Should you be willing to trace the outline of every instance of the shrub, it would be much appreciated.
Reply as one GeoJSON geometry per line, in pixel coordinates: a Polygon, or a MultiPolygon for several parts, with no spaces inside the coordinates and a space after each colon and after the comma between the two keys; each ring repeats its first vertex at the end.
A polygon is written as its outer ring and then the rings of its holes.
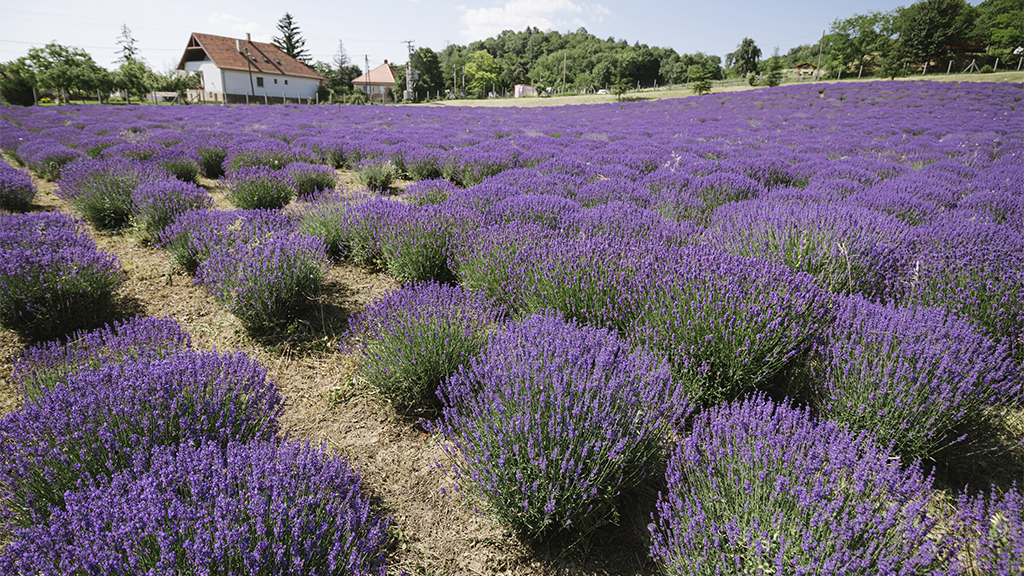
{"type": "Polygon", "coordinates": [[[679,384],[691,398],[704,402],[733,398],[758,386],[765,385],[771,377],[804,355],[811,341],[829,322],[831,299],[816,286],[813,278],[779,264],[724,254],[704,246],[688,246],[667,253],[639,277],[651,279],[638,290],[636,298],[639,314],[629,332],[636,342],[667,357],[679,384]]]}
{"type": "Polygon", "coordinates": [[[97,369],[108,363],[129,361],[141,358],[161,358],[191,347],[191,339],[178,322],[170,317],[154,318],[139,317],[114,323],[93,331],[80,331],[61,341],[50,341],[26,348],[14,362],[13,379],[27,398],[36,399],[56,384],[74,373],[84,369],[97,369]]]}
{"type": "Polygon", "coordinates": [[[416,206],[434,205],[443,203],[453,193],[459,189],[448,181],[441,179],[433,178],[429,179],[420,180],[407,187],[404,192],[410,203],[416,206]]]}
{"type": "Polygon", "coordinates": [[[223,165],[226,159],[227,151],[224,147],[215,145],[206,144],[198,146],[196,153],[198,156],[203,175],[212,179],[217,179],[224,175],[225,171],[223,165]]]}
{"type": "Polygon", "coordinates": [[[277,210],[235,210],[231,211],[217,210],[193,210],[180,215],[162,232],[157,235],[157,244],[171,253],[172,260],[190,274],[194,274],[198,268],[210,255],[215,248],[253,242],[275,231],[296,229],[292,216],[277,210]]]}
{"type": "Polygon", "coordinates": [[[686,405],[672,395],[668,366],[647,352],[634,352],[611,332],[567,323],[555,316],[535,315],[490,335],[484,352],[442,384],[438,392],[445,405],[442,419],[430,428],[444,433],[443,448],[452,461],[453,472],[462,490],[481,496],[500,521],[528,539],[542,538],[565,530],[584,534],[613,518],[617,495],[640,482],[657,457],[665,427],[686,412],[686,405]]]}
{"type": "Polygon", "coordinates": [[[370,190],[383,192],[389,190],[392,184],[398,177],[398,170],[391,161],[378,158],[371,158],[357,163],[353,168],[358,174],[359,181],[370,190]]]}
{"type": "Polygon", "coordinates": [[[333,191],[336,183],[334,170],[329,166],[304,163],[292,163],[287,166],[286,170],[291,177],[295,184],[298,198],[304,200],[311,200],[326,192],[333,191]]]}
{"type": "Polygon", "coordinates": [[[757,396],[729,405],[716,406],[697,415],[690,433],[673,449],[666,474],[667,492],[660,495],[652,529],[651,555],[664,564],[665,572],[672,575],[767,574],[923,574],[937,554],[929,536],[935,522],[925,515],[931,495],[930,482],[914,468],[902,468],[898,460],[877,448],[875,438],[828,422],[816,423],[807,412],[757,396]]]}
{"type": "Polygon", "coordinates": [[[151,241],[156,239],[160,233],[172,223],[177,216],[191,210],[208,209],[213,205],[212,198],[206,190],[192,183],[175,180],[164,179],[147,181],[139,186],[132,194],[133,214],[146,239],[151,241]]]}
{"type": "Polygon", "coordinates": [[[867,430],[893,444],[894,451],[909,457],[933,459],[949,446],[964,441],[975,442],[974,432],[985,420],[983,414],[989,407],[1000,404],[1020,407],[1024,401],[1024,390],[1011,360],[1009,346],[990,340],[969,323],[942,309],[921,307],[905,308],[873,304],[858,297],[844,299],[838,307],[835,323],[826,330],[817,348],[821,361],[814,363],[818,381],[816,395],[821,398],[823,417],[856,428],[867,430]]]}
{"type": "Polygon", "coordinates": [[[203,285],[237,317],[247,329],[254,332],[273,331],[295,318],[309,303],[321,295],[329,263],[324,244],[320,239],[293,231],[283,230],[268,233],[256,242],[227,244],[215,247],[197,270],[196,283],[203,285]]]}
{"type": "Polygon", "coordinates": [[[715,212],[711,220],[710,244],[734,254],[778,262],[798,271],[806,272],[814,276],[823,289],[840,294],[860,293],[869,298],[881,300],[898,296],[901,290],[900,282],[908,266],[908,247],[911,229],[894,217],[867,209],[833,204],[806,204],[754,201],[730,204],[715,212]]]}
{"type": "Polygon", "coordinates": [[[989,575],[1008,576],[1024,572],[1024,497],[1019,486],[1015,483],[1001,496],[994,485],[987,494],[983,492],[973,496],[966,492],[959,496],[955,515],[951,524],[951,532],[953,536],[953,549],[956,553],[952,572],[968,575],[989,575]]]}
{"type": "Polygon", "coordinates": [[[284,142],[273,138],[243,141],[231,146],[222,165],[224,173],[229,173],[244,168],[264,167],[273,170],[282,170],[290,163],[300,160],[291,146],[284,142]]]}
{"type": "Polygon", "coordinates": [[[77,160],[86,158],[85,154],[80,151],[68,148],[61,144],[49,138],[36,137],[17,147],[17,157],[41,178],[51,181],[59,179],[65,166],[77,160]]]}
{"type": "Polygon", "coordinates": [[[253,442],[248,444],[232,443],[225,448],[214,444],[170,446],[155,450],[150,458],[136,458],[131,467],[103,482],[92,482],[66,495],[66,508],[55,510],[49,522],[19,530],[0,556],[0,569],[8,573],[126,573],[165,575],[209,573],[220,574],[313,574],[385,576],[385,549],[390,521],[375,514],[362,490],[360,477],[342,458],[325,454],[321,449],[294,443],[253,442]]]}
{"type": "Polygon", "coordinates": [[[134,209],[132,200],[133,194],[142,184],[155,179],[167,179],[167,174],[153,165],[122,158],[80,161],[68,167],[59,182],[58,195],[74,207],[85,220],[102,229],[115,229],[124,226],[128,221],[134,209]]]}
{"type": "Polygon", "coordinates": [[[5,162],[0,161],[0,209],[12,212],[23,212],[29,210],[36,193],[36,188],[29,174],[21,170],[15,169],[5,162]]]}
{"type": "Polygon", "coordinates": [[[73,217],[53,212],[18,215],[0,215],[0,292],[0,324],[33,339],[51,339],[81,328],[91,327],[104,320],[112,301],[112,295],[125,278],[117,258],[98,249],[81,222],[73,217]]]}
{"type": "Polygon", "coordinates": [[[273,169],[263,166],[255,166],[235,169],[229,172],[227,176],[229,189],[227,197],[235,207],[246,209],[278,209],[286,205],[291,199],[295,192],[295,182],[286,171],[273,169]]]}
{"type": "Polygon", "coordinates": [[[240,352],[232,355],[185,350],[163,359],[147,358],[103,365],[93,370],[79,370],[19,410],[0,418],[0,439],[8,449],[0,457],[0,497],[6,504],[0,512],[0,520],[23,527],[45,520],[51,507],[61,507],[66,491],[75,489],[79,481],[102,479],[130,467],[135,456],[144,456],[155,447],[211,441],[225,448],[229,442],[275,438],[283,402],[274,383],[266,380],[266,369],[240,352]]]}
{"type": "Polygon", "coordinates": [[[430,283],[412,285],[395,291],[376,301],[351,321],[349,335],[358,341],[354,347],[361,357],[361,374],[371,386],[402,415],[414,415],[434,412],[439,404],[436,392],[438,385],[480,351],[490,329],[502,317],[502,311],[480,293],[471,293],[460,287],[430,283]]]}
{"type": "Polygon", "coordinates": [[[455,278],[449,267],[450,249],[460,232],[471,225],[472,219],[465,211],[453,210],[447,207],[431,206],[423,208],[414,208],[406,211],[397,218],[385,224],[379,235],[381,253],[387,271],[401,283],[407,283],[427,281],[450,282],[455,278]]]}
{"type": "Polygon", "coordinates": [[[176,150],[168,150],[156,156],[155,161],[156,165],[175,178],[183,182],[194,183],[196,181],[201,169],[199,160],[191,154],[176,150]]]}

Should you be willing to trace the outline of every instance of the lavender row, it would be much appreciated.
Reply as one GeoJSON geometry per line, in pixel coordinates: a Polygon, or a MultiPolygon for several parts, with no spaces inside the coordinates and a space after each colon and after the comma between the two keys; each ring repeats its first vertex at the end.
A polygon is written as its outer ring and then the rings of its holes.
{"type": "Polygon", "coordinates": [[[388,521],[374,513],[362,492],[360,478],[343,459],[325,454],[320,448],[277,439],[283,400],[263,367],[242,353],[226,354],[191,350],[188,334],[173,320],[141,318],[28,349],[16,362],[15,375],[27,398],[26,406],[0,419],[0,436],[5,447],[0,462],[0,529],[8,542],[0,556],[0,567],[6,573],[61,574],[217,572],[227,574],[271,574],[307,571],[329,574],[383,574],[388,521]]]}

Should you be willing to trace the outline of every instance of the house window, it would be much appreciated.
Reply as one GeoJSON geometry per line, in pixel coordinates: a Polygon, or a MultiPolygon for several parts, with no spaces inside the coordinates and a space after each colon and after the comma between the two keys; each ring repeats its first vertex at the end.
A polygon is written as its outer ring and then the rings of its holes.
{"type": "Polygon", "coordinates": [[[285,85],[289,84],[288,83],[288,81],[286,78],[284,81],[285,85]]]}
{"type": "Polygon", "coordinates": [[[274,80],[274,84],[278,84],[278,79],[275,78],[274,80]]]}
{"type": "Polygon", "coordinates": [[[264,87],[264,78],[262,77],[257,76],[256,79],[256,85],[259,87],[264,87]]]}

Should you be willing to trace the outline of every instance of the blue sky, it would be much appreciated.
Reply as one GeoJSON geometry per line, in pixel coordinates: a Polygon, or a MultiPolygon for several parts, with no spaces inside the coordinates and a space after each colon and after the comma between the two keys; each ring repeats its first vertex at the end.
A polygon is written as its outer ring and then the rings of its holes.
{"type": "Polygon", "coordinates": [[[292,14],[314,59],[331,62],[340,40],[353,63],[379,65],[385,59],[402,64],[407,59],[405,40],[414,40],[414,46],[442,50],[448,44],[466,44],[510,29],[520,31],[528,26],[564,32],[584,27],[594,36],[674,48],[680,53],[703,52],[722,56],[734,50],[744,37],[752,37],[766,56],[777,45],[783,53],[794,46],[816,42],[835,19],[872,11],[887,11],[912,1],[874,0],[856,3],[839,0],[786,0],[778,3],[755,0],[700,1],[556,0],[378,0],[363,2],[296,0],[290,2],[202,0],[47,0],[37,3],[6,1],[0,5],[0,62],[12,60],[51,41],[86,49],[101,67],[114,68],[122,23],[130,28],[143,57],[158,72],[175,67],[192,31],[241,38],[250,32],[254,40],[268,41],[277,33],[276,23],[286,10],[292,14]]]}

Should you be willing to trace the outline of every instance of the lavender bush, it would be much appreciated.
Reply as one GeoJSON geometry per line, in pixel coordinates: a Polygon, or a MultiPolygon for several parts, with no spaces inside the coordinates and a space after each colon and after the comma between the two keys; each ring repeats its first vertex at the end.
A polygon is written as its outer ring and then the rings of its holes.
{"type": "Polygon", "coordinates": [[[333,191],[336,183],[335,173],[331,166],[296,162],[289,165],[285,168],[295,184],[297,197],[302,200],[311,200],[327,192],[333,191]]]}
{"type": "Polygon", "coordinates": [[[399,289],[376,301],[351,321],[348,335],[356,341],[353,347],[360,355],[362,375],[370,386],[403,415],[420,415],[432,413],[438,408],[437,387],[460,366],[466,363],[480,351],[490,330],[503,317],[503,311],[481,294],[468,292],[464,288],[428,282],[399,289]]]}
{"type": "Polygon", "coordinates": [[[475,219],[465,211],[439,206],[409,209],[398,218],[384,224],[379,236],[381,252],[386,269],[395,279],[402,283],[430,281],[449,282],[454,280],[454,274],[448,264],[457,236],[474,225],[475,219]]]}
{"type": "Polygon", "coordinates": [[[171,576],[181,574],[243,574],[269,576],[281,574],[319,574],[344,576],[385,575],[385,549],[390,521],[371,510],[369,498],[363,494],[360,476],[340,457],[329,456],[320,449],[294,443],[253,442],[248,444],[230,443],[225,447],[209,443],[158,448],[150,455],[136,457],[130,467],[113,475],[109,481],[92,481],[66,495],[65,507],[54,510],[50,521],[18,530],[0,555],[0,571],[11,574],[147,574],[171,576]]]}
{"type": "Polygon", "coordinates": [[[23,212],[28,210],[31,205],[36,193],[36,188],[29,174],[21,170],[14,168],[5,162],[0,161],[0,210],[5,210],[11,212],[23,212]]]}
{"type": "Polygon", "coordinates": [[[189,273],[193,275],[214,249],[255,242],[272,232],[295,229],[295,224],[291,215],[275,210],[194,210],[183,213],[174,219],[173,223],[157,235],[157,244],[170,252],[173,261],[189,273]]]}
{"type": "Polygon", "coordinates": [[[691,398],[701,401],[728,399],[767,383],[768,379],[806,353],[812,340],[830,321],[831,298],[820,290],[810,275],[793,271],[784,265],[725,254],[704,246],[687,246],[665,256],[646,273],[652,281],[644,285],[638,295],[638,313],[634,324],[628,331],[636,342],[668,357],[679,384],[691,398]]]}
{"type": "Polygon", "coordinates": [[[939,555],[930,533],[936,522],[926,515],[932,493],[929,480],[879,449],[873,437],[826,422],[814,422],[808,412],[756,396],[733,404],[716,406],[697,415],[688,434],[673,451],[666,474],[667,492],[660,494],[653,525],[651,553],[671,575],[771,574],[890,574],[910,575],[926,573],[939,555]]]}
{"type": "Polygon", "coordinates": [[[263,138],[255,140],[247,140],[231,145],[222,164],[224,173],[229,173],[238,169],[247,168],[264,167],[271,170],[282,170],[290,163],[300,160],[293,149],[286,143],[273,138],[263,138]]]}
{"type": "Polygon", "coordinates": [[[1018,484],[1014,483],[1005,493],[1000,494],[994,485],[988,493],[983,492],[973,496],[966,492],[960,495],[957,502],[957,512],[952,521],[953,549],[956,554],[951,573],[972,576],[990,575],[997,576],[1009,576],[1024,573],[1024,497],[1018,484]]]}
{"type": "Polygon", "coordinates": [[[53,212],[18,215],[0,215],[0,304],[0,324],[33,339],[52,339],[81,328],[91,327],[104,320],[114,292],[125,279],[117,258],[98,249],[81,221],[63,214],[53,212]]]}
{"type": "Polygon", "coordinates": [[[45,138],[37,138],[26,141],[17,148],[17,158],[41,178],[51,181],[55,181],[60,178],[65,166],[77,160],[86,158],[85,154],[78,150],[69,148],[51,139],[45,138]]]}
{"type": "Polygon", "coordinates": [[[393,182],[400,176],[397,168],[391,161],[378,158],[372,158],[358,162],[353,168],[358,174],[358,178],[363,185],[370,190],[375,191],[385,191],[389,190],[393,182]]]}
{"type": "Polygon", "coordinates": [[[1024,406],[1024,387],[1005,343],[1000,344],[981,334],[975,326],[942,309],[922,307],[905,308],[873,304],[858,297],[844,299],[837,308],[836,320],[816,347],[821,360],[814,364],[822,413],[825,418],[873,433],[891,443],[895,451],[908,457],[933,459],[954,444],[979,441],[976,432],[986,419],[985,412],[994,407],[1017,408],[1024,406]]]}
{"type": "Polygon", "coordinates": [[[131,361],[141,358],[162,358],[191,347],[191,339],[178,322],[170,317],[153,318],[138,317],[133,319],[113,323],[93,331],[79,331],[63,340],[42,343],[26,348],[14,361],[13,379],[24,396],[30,399],[37,399],[56,384],[75,372],[86,369],[97,369],[108,363],[131,361]]]}
{"type": "Polygon", "coordinates": [[[131,466],[134,455],[145,455],[155,447],[210,441],[226,447],[229,442],[274,438],[283,403],[274,383],[266,380],[266,369],[240,352],[233,355],[185,350],[162,359],[147,358],[105,364],[96,369],[75,372],[18,411],[7,414],[0,421],[0,439],[7,448],[0,457],[0,519],[5,527],[30,525],[45,520],[51,507],[61,507],[66,491],[75,489],[80,480],[102,479],[131,466]]]}
{"type": "Polygon", "coordinates": [[[227,151],[225,147],[208,143],[200,144],[196,151],[201,167],[202,174],[208,178],[217,179],[224,175],[225,171],[223,165],[226,159],[227,151]]]}
{"type": "Polygon", "coordinates": [[[244,209],[276,209],[281,208],[287,204],[295,194],[295,182],[287,171],[274,169],[263,166],[237,168],[228,172],[227,176],[229,190],[227,196],[229,200],[234,206],[244,209]]]}
{"type": "Polygon", "coordinates": [[[317,238],[293,231],[283,230],[268,233],[257,242],[225,245],[214,248],[207,259],[197,268],[196,283],[203,285],[237,317],[248,330],[255,332],[274,331],[292,320],[322,293],[329,261],[323,241],[317,238]]]}
{"type": "Polygon", "coordinates": [[[59,182],[58,195],[74,207],[86,221],[101,229],[115,229],[124,226],[128,221],[134,209],[132,200],[133,194],[142,184],[157,179],[167,179],[167,174],[154,165],[117,157],[108,159],[88,160],[74,163],[66,168],[59,182]]]}
{"type": "Polygon", "coordinates": [[[453,472],[463,490],[481,496],[498,520],[529,539],[538,539],[565,531],[585,534],[614,516],[617,495],[641,482],[658,456],[660,443],[669,423],[687,413],[687,404],[672,393],[668,366],[648,353],[633,350],[609,331],[579,326],[552,315],[536,315],[491,334],[484,352],[442,384],[438,393],[444,403],[443,417],[430,428],[444,434],[443,448],[451,459],[453,472]]]}
{"type": "Polygon", "coordinates": [[[193,210],[210,209],[213,204],[212,198],[206,190],[192,183],[178,180],[159,179],[145,182],[132,192],[133,215],[145,239],[149,241],[155,241],[160,233],[171,224],[178,215],[193,210]]]}
{"type": "Polygon", "coordinates": [[[416,206],[434,205],[443,203],[453,193],[459,189],[455,185],[445,180],[437,178],[422,179],[407,187],[404,192],[410,203],[416,206]]]}

